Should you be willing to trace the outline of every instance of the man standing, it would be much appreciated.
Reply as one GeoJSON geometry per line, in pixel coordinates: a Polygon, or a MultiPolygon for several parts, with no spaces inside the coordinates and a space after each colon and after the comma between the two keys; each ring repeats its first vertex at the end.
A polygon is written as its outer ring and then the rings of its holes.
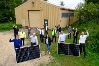
{"type": "Polygon", "coordinates": [[[19,40],[19,35],[16,35],[16,38],[8,40],[10,41],[8,42],[14,42],[14,46],[15,50],[17,48],[19,48],[19,50],[22,45],[20,38],[19,40]]]}
{"type": "Polygon", "coordinates": [[[71,33],[68,35],[68,39],[72,39],[71,38],[72,29],[71,26],[69,26],[68,31],[68,33],[71,33]]]}
{"type": "Polygon", "coordinates": [[[65,43],[66,36],[70,34],[69,33],[65,34],[65,32],[64,34],[62,30],[61,32],[58,39],[58,43],[60,44],[61,43],[65,43]]]}
{"type": "Polygon", "coordinates": [[[37,29],[40,33],[40,40],[43,44],[44,40],[44,31],[41,27],[41,29],[37,28],[37,29]]]}
{"type": "Polygon", "coordinates": [[[19,34],[19,36],[21,40],[22,45],[24,46],[24,41],[26,37],[26,33],[22,30],[21,31],[19,34]]]}
{"type": "Polygon", "coordinates": [[[56,33],[57,35],[56,29],[52,29],[52,43],[54,38],[55,38],[55,43],[56,41],[56,33]]]}
{"type": "Polygon", "coordinates": [[[18,30],[17,26],[13,25],[14,35],[15,39],[17,34],[18,35],[19,28],[18,30]]]}
{"type": "Polygon", "coordinates": [[[84,59],[86,57],[86,53],[85,46],[86,39],[89,35],[88,30],[86,30],[87,36],[86,34],[85,36],[83,31],[82,34],[81,33],[79,41],[80,45],[80,55],[82,52],[82,47],[83,49],[84,55],[84,59]]]}
{"type": "Polygon", "coordinates": [[[74,34],[73,33],[74,40],[73,38],[73,43],[76,43],[77,44],[78,33],[78,29],[76,28],[77,29],[73,30],[74,34]]]}
{"type": "Polygon", "coordinates": [[[28,36],[30,36],[31,30],[30,26],[29,28],[28,26],[28,36]]]}
{"type": "Polygon", "coordinates": [[[57,30],[57,31],[58,36],[61,31],[61,29],[60,25],[56,26],[55,26],[57,30]]]}
{"type": "Polygon", "coordinates": [[[38,39],[36,35],[35,34],[34,32],[30,37],[31,39],[31,46],[39,45],[38,44],[38,39]]]}

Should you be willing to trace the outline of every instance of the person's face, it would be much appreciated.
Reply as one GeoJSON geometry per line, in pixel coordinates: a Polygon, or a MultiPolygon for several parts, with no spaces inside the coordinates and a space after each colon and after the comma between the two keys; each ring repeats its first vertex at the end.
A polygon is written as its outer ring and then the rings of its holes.
{"type": "Polygon", "coordinates": [[[35,33],[33,33],[33,37],[35,37],[35,33]]]}
{"type": "Polygon", "coordinates": [[[61,34],[63,34],[63,31],[61,31],[61,34]]]}
{"type": "Polygon", "coordinates": [[[77,31],[77,28],[76,29],[77,31]]]}
{"type": "Polygon", "coordinates": [[[19,36],[17,34],[16,39],[19,39],[19,36]]]}
{"type": "Polygon", "coordinates": [[[84,32],[82,32],[82,35],[84,35],[84,32]]]}
{"type": "Polygon", "coordinates": [[[48,33],[47,35],[47,39],[49,37],[48,33]]]}
{"type": "Polygon", "coordinates": [[[17,26],[14,27],[17,28],[17,26]]]}

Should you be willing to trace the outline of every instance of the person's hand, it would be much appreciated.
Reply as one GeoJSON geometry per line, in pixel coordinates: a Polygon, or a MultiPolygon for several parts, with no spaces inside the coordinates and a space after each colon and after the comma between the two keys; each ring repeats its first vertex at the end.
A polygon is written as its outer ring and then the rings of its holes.
{"type": "Polygon", "coordinates": [[[85,31],[88,32],[88,30],[85,31]]]}
{"type": "Polygon", "coordinates": [[[15,24],[12,26],[15,27],[15,24]]]}

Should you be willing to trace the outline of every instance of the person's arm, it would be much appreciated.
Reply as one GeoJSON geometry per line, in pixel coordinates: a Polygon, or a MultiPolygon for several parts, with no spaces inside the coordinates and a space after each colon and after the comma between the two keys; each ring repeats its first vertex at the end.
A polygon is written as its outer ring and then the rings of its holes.
{"type": "Polygon", "coordinates": [[[38,45],[38,39],[36,35],[36,45],[38,45]]]}
{"type": "Polygon", "coordinates": [[[59,44],[61,40],[61,35],[59,35],[58,42],[59,44]]]}
{"type": "Polygon", "coordinates": [[[10,39],[9,42],[14,42],[14,39],[10,39]]]}
{"type": "Polygon", "coordinates": [[[20,47],[22,47],[22,43],[20,39],[19,38],[20,47]]]}
{"type": "Polygon", "coordinates": [[[39,30],[41,29],[37,28],[38,31],[41,31],[39,30]]]}
{"type": "Polygon", "coordinates": [[[69,35],[71,33],[65,33],[67,34],[64,33],[65,36],[69,35]]]}
{"type": "Polygon", "coordinates": [[[89,35],[88,31],[85,33],[87,33],[86,37],[90,36],[89,35]]]}
{"type": "Polygon", "coordinates": [[[24,31],[24,36],[26,39],[26,33],[24,31]]]}

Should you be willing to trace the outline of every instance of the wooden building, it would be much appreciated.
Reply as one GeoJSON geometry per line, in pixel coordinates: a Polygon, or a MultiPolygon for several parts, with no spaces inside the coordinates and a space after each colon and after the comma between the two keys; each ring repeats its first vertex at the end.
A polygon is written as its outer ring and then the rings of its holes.
{"type": "Polygon", "coordinates": [[[59,24],[60,24],[61,27],[67,27],[65,26],[73,23],[78,20],[76,19],[78,18],[74,17],[74,10],[63,8],[63,7],[52,4],[45,1],[39,0],[28,0],[28,1],[17,7],[16,6],[15,10],[16,24],[22,24],[24,26],[36,27],[43,28],[45,24],[48,25],[49,29],[51,29],[55,26],[59,24]]]}

